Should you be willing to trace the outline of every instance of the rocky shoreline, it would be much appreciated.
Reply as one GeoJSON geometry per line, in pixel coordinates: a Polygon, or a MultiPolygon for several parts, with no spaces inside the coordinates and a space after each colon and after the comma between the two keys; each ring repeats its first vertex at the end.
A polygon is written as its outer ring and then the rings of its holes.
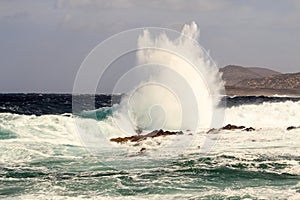
{"type": "Polygon", "coordinates": [[[161,129],[160,130],[156,130],[145,135],[140,134],[126,137],[111,138],[110,141],[118,143],[133,142],[139,142],[148,138],[163,137],[163,136],[176,135],[183,135],[183,132],[181,131],[174,131],[176,132],[169,131],[165,131],[161,129]]]}
{"type": "MultiPolygon", "coordinates": [[[[123,144],[128,142],[135,143],[134,147],[135,146],[139,146],[141,142],[149,138],[164,137],[174,135],[181,135],[185,134],[181,131],[165,131],[161,129],[160,130],[156,130],[151,132],[147,134],[139,134],[131,136],[123,137],[111,138],[110,141],[113,142],[120,144],[123,144]]],[[[221,130],[232,131],[238,130],[242,131],[251,132],[256,130],[255,128],[251,127],[240,126],[228,124],[228,125],[218,129],[211,129],[205,133],[210,134],[216,134],[220,132],[221,130]]],[[[300,126],[291,126],[286,128],[287,132],[295,129],[300,129],[300,126]]],[[[140,149],[139,153],[144,153],[147,149],[144,147],[140,149]]],[[[188,135],[192,135],[192,133],[188,133],[188,135]]]]}
{"type": "MultiPolygon", "coordinates": [[[[161,129],[160,130],[156,130],[144,135],[142,134],[132,135],[134,136],[123,137],[111,138],[110,141],[113,142],[122,144],[128,142],[138,142],[148,139],[146,138],[150,138],[163,137],[173,135],[181,135],[185,134],[181,131],[165,131],[161,129]]],[[[222,130],[226,130],[231,131],[239,130],[248,132],[255,131],[256,129],[252,127],[238,126],[229,124],[219,129],[211,129],[205,133],[210,134],[215,134],[222,130]]],[[[300,126],[296,127],[297,126],[291,126],[286,128],[287,132],[288,131],[295,129],[300,129],[300,126]]],[[[190,132],[189,135],[192,135],[190,132]]]]}

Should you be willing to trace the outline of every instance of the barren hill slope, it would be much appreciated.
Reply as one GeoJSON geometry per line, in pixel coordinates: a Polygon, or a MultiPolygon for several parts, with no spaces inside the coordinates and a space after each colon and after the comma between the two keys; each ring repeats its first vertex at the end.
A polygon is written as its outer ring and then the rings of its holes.
{"type": "Polygon", "coordinates": [[[225,87],[227,95],[271,95],[279,94],[278,95],[300,96],[300,73],[296,73],[282,74],[278,72],[265,68],[261,68],[253,67],[247,68],[239,66],[230,65],[220,69],[221,72],[223,72],[223,78],[226,82],[225,87]]]}

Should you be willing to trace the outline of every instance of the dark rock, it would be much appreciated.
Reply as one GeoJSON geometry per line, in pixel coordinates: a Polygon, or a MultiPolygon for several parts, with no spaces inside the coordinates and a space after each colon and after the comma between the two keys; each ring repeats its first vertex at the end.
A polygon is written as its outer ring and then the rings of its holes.
{"type": "Polygon", "coordinates": [[[249,131],[247,132],[251,131],[255,131],[256,130],[252,127],[247,127],[249,128],[245,128],[244,131],[249,131]]]}
{"type": "Polygon", "coordinates": [[[114,138],[110,139],[110,141],[119,143],[123,143],[129,141],[136,142],[144,139],[143,138],[141,135],[133,135],[135,136],[126,137],[120,138],[122,137],[114,138]]]}
{"type": "Polygon", "coordinates": [[[238,126],[229,124],[220,129],[214,129],[214,128],[209,130],[207,133],[209,134],[213,134],[217,133],[221,130],[241,130],[250,132],[251,131],[255,131],[255,128],[251,127],[247,127],[247,128],[244,126],[238,126]]]}
{"type": "Polygon", "coordinates": [[[300,127],[291,126],[287,128],[288,131],[291,130],[300,128],[300,127]]]}
{"type": "Polygon", "coordinates": [[[220,129],[224,130],[230,130],[243,129],[246,127],[244,126],[238,126],[229,124],[224,127],[220,129]]]}
{"type": "Polygon", "coordinates": [[[141,148],[140,151],[141,153],[146,151],[146,148],[141,148]]]}
{"type": "Polygon", "coordinates": [[[132,142],[138,142],[144,140],[148,138],[152,138],[164,136],[173,135],[181,135],[184,133],[181,131],[177,131],[173,132],[169,131],[165,131],[161,129],[160,130],[156,130],[152,132],[145,135],[137,135],[126,137],[111,138],[110,141],[118,143],[124,143],[129,141],[132,142]]]}

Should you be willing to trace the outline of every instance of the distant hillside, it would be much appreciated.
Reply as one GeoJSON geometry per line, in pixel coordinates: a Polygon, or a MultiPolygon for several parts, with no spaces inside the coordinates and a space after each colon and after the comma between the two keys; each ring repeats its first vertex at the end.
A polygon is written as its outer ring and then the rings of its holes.
{"type": "Polygon", "coordinates": [[[300,88],[300,73],[292,73],[290,74],[282,74],[256,79],[246,79],[241,81],[234,85],[234,86],[242,88],[258,89],[262,88],[275,89],[281,90],[279,89],[294,90],[299,90],[300,88]]]}
{"type": "Polygon", "coordinates": [[[226,86],[232,86],[241,81],[247,79],[251,79],[260,78],[272,75],[279,74],[281,73],[265,68],[261,68],[255,67],[248,68],[240,66],[233,65],[229,65],[222,68],[220,70],[223,74],[222,76],[226,83],[226,86]]]}
{"type": "Polygon", "coordinates": [[[274,95],[276,94],[281,95],[300,96],[300,73],[281,74],[281,73],[269,69],[263,68],[259,68],[255,67],[247,68],[239,66],[230,65],[220,69],[221,72],[223,72],[223,78],[226,82],[225,87],[227,96],[228,95],[274,95]]]}
{"type": "Polygon", "coordinates": [[[281,73],[270,69],[257,67],[248,67],[247,69],[251,70],[251,71],[256,73],[263,77],[265,77],[275,75],[281,74],[281,73]]]}

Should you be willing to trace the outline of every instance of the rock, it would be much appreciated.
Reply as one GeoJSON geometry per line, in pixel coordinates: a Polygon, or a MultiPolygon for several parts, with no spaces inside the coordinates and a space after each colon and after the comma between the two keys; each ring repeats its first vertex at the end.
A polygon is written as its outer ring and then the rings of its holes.
{"type": "Polygon", "coordinates": [[[146,148],[141,148],[140,151],[140,153],[142,153],[146,151],[146,148]]]}
{"type": "Polygon", "coordinates": [[[256,130],[252,127],[247,127],[249,128],[245,128],[244,131],[249,131],[247,132],[251,131],[255,131],[256,130]]]}
{"type": "Polygon", "coordinates": [[[160,130],[156,130],[145,135],[137,135],[126,137],[111,138],[110,141],[118,143],[124,143],[129,141],[132,142],[138,142],[144,140],[148,138],[152,138],[164,136],[173,135],[181,135],[184,133],[181,131],[177,131],[173,132],[169,131],[165,131],[161,129],[160,130]]]}
{"type": "Polygon", "coordinates": [[[219,132],[221,130],[238,130],[249,131],[247,132],[251,131],[255,131],[255,128],[251,127],[247,127],[247,128],[244,126],[238,126],[229,124],[220,129],[215,129],[213,128],[211,129],[206,133],[211,134],[215,134],[219,132]]]}
{"type": "Polygon", "coordinates": [[[300,128],[300,127],[291,126],[287,128],[288,131],[291,130],[300,128]]]}
{"type": "Polygon", "coordinates": [[[244,126],[238,126],[229,124],[220,129],[225,130],[230,130],[243,129],[246,127],[244,126]]]}
{"type": "Polygon", "coordinates": [[[142,135],[133,135],[135,136],[126,137],[120,138],[122,137],[114,138],[110,139],[110,141],[119,143],[123,143],[128,141],[135,142],[139,141],[144,139],[142,135]]]}

